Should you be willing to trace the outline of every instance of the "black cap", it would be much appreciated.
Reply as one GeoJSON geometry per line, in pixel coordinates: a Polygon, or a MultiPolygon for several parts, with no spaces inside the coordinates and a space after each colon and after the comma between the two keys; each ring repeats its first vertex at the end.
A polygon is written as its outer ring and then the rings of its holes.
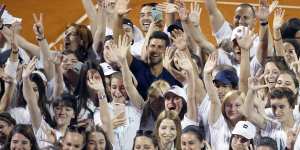
{"type": "Polygon", "coordinates": [[[6,112],[2,112],[1,114],[0,112],[0,120],[7,122],[9,124],[16,125],[16,122],[14,118],[12,118],[10,114],[6,112]]]}
{"type": "Polygon", "coordinates": [[[167,28],[167,31],[170,33],[172,33],[173,30],[178,29],[184,31],[180,20],[177,20],[167,28]]]}

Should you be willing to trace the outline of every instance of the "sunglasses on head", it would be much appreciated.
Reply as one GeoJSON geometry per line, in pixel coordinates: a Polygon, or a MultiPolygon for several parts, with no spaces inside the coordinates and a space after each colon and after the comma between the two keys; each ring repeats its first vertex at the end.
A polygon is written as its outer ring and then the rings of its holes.
{"type": "Polygon", "coordinates": [[[245,143],[249,141],[250,140],[242,136],[238,135],[234,135],[233,134],[234,138],[238,139],[241,143],[245,143]]]}

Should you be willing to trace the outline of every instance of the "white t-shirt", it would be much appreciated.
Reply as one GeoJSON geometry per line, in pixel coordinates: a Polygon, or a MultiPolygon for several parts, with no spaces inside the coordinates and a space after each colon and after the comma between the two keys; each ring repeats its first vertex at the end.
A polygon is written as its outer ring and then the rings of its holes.
{"type": "Polygon", "coordinates": [[[198,120],[203,124],[205,132],[206,139],[209,143],[210,141],[210,132],[209,128],[208,119],[210,109],[211,101],[210,102],[209,97],[207,93],[203,100],[201,104],[198,107],[198,120]]]}
{"type": "Polygon", "coordinates": [[[49,131],[54,130],[55,132],[57,142],[58,141],[63,137],[63,133],[62,133],[58,130],[52,128],[45,122],[47,121],[42,120],[41,124],[39,129],[34,129],[35,136],[37,140],[37,142],[39,146],[41,149],[49,146],[52,146],[52,144],[48,142],[45,141],[48,141],[48,137],[46,132],[49,131]]]}
{"type": "MultiPolygon", "coordinates": [[[[265,136],[273,138],[277,143],[277,146],[280,150],[285,148],[287,144],[287,134],[284,130],[279,122],[275,121],[272,121],[268,120],[265,129],[262,129],[261,132],[261,136],[265,136]]],[[[294,128],[298,126],[299,122],[296,121],[293,127],[295,127],[294,128]]]]}
{"type": "Polygon", "coordinates": [[[231,131],[228,126],[225,120],[225,119],[222,114],[221,114],[219,118],[214,124],[209,126],[210,130],[211,139],[211,143],[212,149],[217,150],[225,150],[229,149],[230,140],[231,136],[231,131]]]}
{"type": "Polygon", "coordinates": [[[10,115],[14,118],[17,124],[31,124],[31,117],[29,112],[28,109],[21,107],[16,107],[14,108],[8,110],[8,111],[10,115]]]}
{"type": "Polygon", "coordinates": [[[294,145],[294,150],[300,150],[300,134],[298,134],[297,138],[294,145]]]}
{"type": "MultiPolygon", "coordinates": [[[[219,30],[215,33],[214,34],[214,35],[216,39],[218,44],[221,43],[222,40],[226,39],[230,39],[232,34],[233,30],[230,25],[229,22],[225,21],[224,23],[219,30]]],[[[256,52],[258,47],[259,41],[259,37],[256,37],[250,50],[250,58],[251,58],[256,55],[256,52]]]]}
{"type": "MultiPolygon", "coordinates": [[[[136,134],[136,131],[139,129],[140,121],[142,114],[142,110],[138,109],[129,103],[129,104],[125,106],[125,114],[127,118],[127,122],[125,125],[118,127],[115,129],[114,130],[115,139],[113,147],[114,147],[114,150],[131,150],[133,145],[133,140],[136,134]]],[[[112,119],[114,115],[113,110],[113,106],[111,103],[107,106],[109,106],[109,110],[112,117],[112,119]]]]}

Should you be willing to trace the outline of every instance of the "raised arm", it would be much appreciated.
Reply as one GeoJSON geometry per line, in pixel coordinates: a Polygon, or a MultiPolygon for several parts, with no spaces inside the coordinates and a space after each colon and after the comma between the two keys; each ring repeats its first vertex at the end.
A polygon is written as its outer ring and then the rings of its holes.
{"type": "Polygon", "coordinates": [[[63,74],[62,67],[63,55],[60,53],[55,53],[53,57],[51,57],[51,61],[54,65],[54,71],[53,82],[54,80],[53,85],[53,92],[52,97],[54,98],[59,96],[63,94],[64,90],[64,85],[63,74]]]}
{"type": "Polygon", "coordinates": [[[93,50],[96,51],[99,49],[99,46],[101,42],[104,43],[105,34],[106,26],[106,16],[105,18],[106,14],[107,16],[104,4],[99,4],[98,11],[96,13],[95,19],[94,23],[91,24],[96,24],[96,29],[95,33],[93,37],[93,50]]]}
{"type": "Polygon", "coordinates": [[[214,87],[212,73],[217,64],[218,57],[217,53],[212,53],[209,57],[205,65],[204,70],[204,81],[207,92],[208,95],[211,102],[210,110],[209,114],[208,119],[209,124],[213,125],[219,118],[221,114],[221,103],[218,96],[216,88],[214,87]]]}
{"type": "Polygon", "coordinates": [[[195,2],[196,3],[191,3],[190,12],[189,16],[186,23],[188,25],[188,29],[191,31],[189,32],[191,36],[195,41],[199,47],[203,48],[208,51],[205,52],[210,53],[216,50],[213,44],[208,41],[206,37],[203,33],[200,24],[200,18],[199,20],[202,10],[200,7],[199,3],[195,2]]]}
{"type": "Polygon", "coordinates": [[[241,58],[240,69],[239,88],[240,91],[244,92],[244,94],[246,94],[248,90],[248,79],[250,76],[250,48],[252,47],[254,39],[256,38],[256,35],[251,31],[249,29],[243,28],[243,31],[241,32],[244,32],[243,37],[237,39],[237,42],[241,51],[241,58]]]}
{"type": "MultiPolygon", "coordinates": [[[[27,52],[31,57],[33,56],[40,57],[40,47],[28,41],[23,37],[20,35],[15,35],[15,39],[17,44],[18,42],[18,46],[19,46],[27,52]]],[[[2,30],[0,30],[0,31],[7,40],[10,40],[13,33],[14,32],[7,27],[5,26],[4,25],[2,30]]]]}
{"type": "Polygon", "coordinates": [[[0,105],[0,112],[2,112],[6,111],[11,101],[12,97],[15,87],[14,79],[9,76],[1,70],[0,73],[0,77],[3,81],[4,79],[5,85],[5,90],[1,98],[0,105]]]}
{"type": "Polygon", "coordinates": [[[113,126],[111,120],[110,114],[108,109],[107,98],[103,84],[102,80],[100,76],[96,74],[93,74],[91,78],[89,79],[87,84],[88,84],[95,93],[97,93],[98,98],[99,102],[100,115],[100,119],[102,122],[102,127],[104,130],[108,135],[110,141],[113,141],[113,126]]]}
{"type": "Polygon", "coordinates": [[[32,72],[35,68],[35,65],[37,61],[36,57],[33,57],[30,61],[29,63],[23,71],[22,76],[23,83],[23,87],[22,91],[28,107],[32,122],[32,125],[35,130],[39,129],[42,119],[42,115],[40,109],[38,105],[38,100],[37,96],[34,91],[32,85],[30,78],[30,76],[32,72]]]}
{"type": "Polygon", "coordinates": [[[11,51],[10,56],[3,71],[1,68],[0,72],[0,76],[5,82],[5,91],[1,99],[0,104],[0,112],[2,112],[6,110],[9,105],[13,95],[16,84],[15,84],[17,72],[18,65],[19,63],[18,56],[18,49],[15,43],[15,33],[13,28],[13,34],[10,42],[11,44],[11,51]]]}
{"type": "Polygon", "coordinates": [[[258,86],[257,84],[257,80],[253,78],[249,78],[249,86],[246,98],[242,108],[243,109],[248,120],[252,122],[257,126],[262,129],[264,129],[266,126],[266,119],[262,116],[264,115],[260,114],[256,111],[253,110],[255,110],[254,105],[255,94],[256,90],[263,88],[263,86],[258,86]]]}
{"type": "Polygon", "coordinates": [[[218,8],[216,2],[216,0],[205,0],[205,5],[208,12],[212,28],[213,32],[215,33],[221,28],[225,21],[225,19],[222,13],[221,12],[218,8]]]}
{"type": "Polygon", "coordinates": [[[40,14],[39,16],[39,20],[36,15],[37,14],[33,14],[33,16],[35,23],[33,26],[33,30],[36,36],[36,38],[40,47],[40,59],[42,62],[45,73],[46,76],[49,81],[53,78],[54,66],[54,64],[49,61],[49,47],[48,42],[45,37],[44,33],[43,18],[43,14],[40,14]]]}
{"type": "Polygon", "coordinates": [[[284,56],[284,51],[283,42],[280,29],[284,21],[284,18],[285,10],[281,8],[279,8],[275,10],[273,22],[273,28],[274,44],[277,57],[278,56],[284,56]]]}
{"type": "Polygon", "coordinates": [[[121,70],[123,78],[123,82],[127,93],[131,101],[135,107],[141,110],[143,109],[145,102],[144,104],[144,100],[137,90],[133,82],[132,75],[131,71],[130,71],[126,57],[130,46],[130,44],[126,36],[122,36],[124,37],[118,37],[120,38],[116,49],[114,49],[114,52],[115,58],[116,56],[119,61],[120,66],[121,64],[121,70]]]}
{"type": "Polygon", "coordinates": [[[197,77],[194,70],[194,65],[193,63],[186,52],[188,52],[188,48],[186,51],[181,51],[177,53],[179,57],[179,66],[184,70],[187,86],[187,94],[188,98],[187,103],[187,111],[186,116],[190,119],[196,122],[198,122],[197,117],[197,112],[196,93],[196,87],[197,77]]]}

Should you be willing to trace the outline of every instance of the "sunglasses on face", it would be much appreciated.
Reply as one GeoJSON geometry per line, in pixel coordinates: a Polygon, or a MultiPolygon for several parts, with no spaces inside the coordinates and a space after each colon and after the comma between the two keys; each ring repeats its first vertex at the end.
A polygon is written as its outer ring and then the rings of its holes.
{"type": "Polygon", "coordinates": [[[249,141],[250,140],[242,136],[238,135],[234,135],[233,134],[234,138],[238,139],[241,143],[245,143],[249,141]]]}

